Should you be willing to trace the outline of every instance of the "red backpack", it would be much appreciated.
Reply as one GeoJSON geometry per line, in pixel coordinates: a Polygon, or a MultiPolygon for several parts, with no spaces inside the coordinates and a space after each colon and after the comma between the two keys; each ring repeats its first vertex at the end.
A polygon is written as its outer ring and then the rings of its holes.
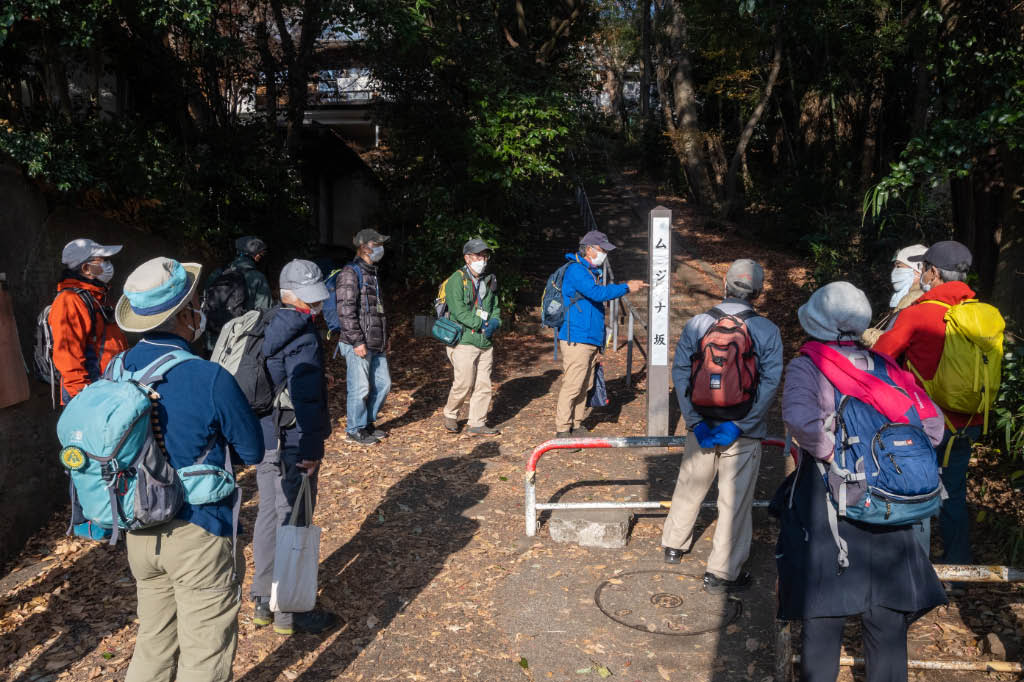
{"type": "Polygon", "coordinates": [[[706,312],[716,320],[703,336],[696,351],[691,357],[692,366],[690,379],[686,394],[698,413],[707,418],[718,420],[737,420],[747,415],[754,401],[758,382],[757,360],[754,353],[752,340],[745,321],[757,315],[752,309],[733,315],[728,315],[715,307],[706,312]]]}

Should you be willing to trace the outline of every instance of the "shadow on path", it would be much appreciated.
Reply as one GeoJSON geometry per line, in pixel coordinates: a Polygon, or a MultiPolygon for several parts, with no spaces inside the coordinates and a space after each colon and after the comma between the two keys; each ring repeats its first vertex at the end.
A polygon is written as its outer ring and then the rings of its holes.
{"type": "Polygon", "coordinates": [[[549,393],[552,385],[561,373],[558,369],[549,369],[542,374],[525,376],[507,381],[501,385],[494,400],[490,414],[494,424],[504,424],[514,419],[521,410],[537,399],[549,393]]]}
{"type": "MultiPolygon", "coordinates": [[[[355,536],[325,559],[320,565],[321,603],[323,607],[338,612],[346,622],[344,633],[319,654],[298,679],[307,682],[335,677],[343,673],[364,648],[440,573],[447,558],[467,545],[476,533],[480,523],[463,516],[463,512],[479,503],[489,491],[489,486],[479,482],[485,468],[485,459],[499,456],[497,442],[479,444],[469,455],[440,458],[424,464],[392,486],[382,501],[366,519],[355,536]]],[[[302,660],[322,643],[323,636],[300,635],[291,637],[241,678],[241,682],[275,681],[283,671],[302,660]]]]}

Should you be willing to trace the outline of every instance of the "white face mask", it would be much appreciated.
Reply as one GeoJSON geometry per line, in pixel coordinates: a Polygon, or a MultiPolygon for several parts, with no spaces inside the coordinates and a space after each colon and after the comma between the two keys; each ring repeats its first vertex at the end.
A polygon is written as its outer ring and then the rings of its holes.
{"type": "Polygon", "coordinates": [[[383,257],[384,253],[384,246],[377,246],[373,247],[369,255],[371,262],[376,263],[380,261],[383,257]]]}
{"type": "Polygon", "coordinates": [[[190,309],[193,314],[193,320],[194,318],[194,313],[198,312],[200,316],[200,321],[198,327],[193,327],[191,323],[188,325],[189,329],[193,331],[193,337],[192,341],[197,341],[202,336],[206,329],[207,319],[205,314],[201,309],[197,309],[190,306],[190,309]]]}
{"type": "Polygon", "coordinates": [[[891,273],[891,282],[893,286],[894,293],[890,301],[890,308],[896,308],[899,302],[909,291],[913,285],[917,273],[912,268],[894,267],[891,273]]]}
{"type": "Polygon", "coordinates": [[[113,278],[115,270],[113,265],[109,260],[104,260],[101,265],[102,271],[97,277],[97,279],[104,283],[109,283],[113,278]]]}
{"type": "Polygon", "coordinates": [[[604,263],[608,253],[602,252],[598,252],[591,260],[592,264],[597,267],[600,267],[604,263]]]}
{"type": "Polygon", "coordinates": [[[476,261],[469,262],[469,267],[474,274],[478,276],[483,273],[487,266],[488,262],[485,260],[480,260],[476,261]]]}
{"type": "Polygon", "coordinates": [[[322,311],[323,307],[323,302],[321,301],[310,305],[310,311],[313,316],[319,315],[322,311]]]}

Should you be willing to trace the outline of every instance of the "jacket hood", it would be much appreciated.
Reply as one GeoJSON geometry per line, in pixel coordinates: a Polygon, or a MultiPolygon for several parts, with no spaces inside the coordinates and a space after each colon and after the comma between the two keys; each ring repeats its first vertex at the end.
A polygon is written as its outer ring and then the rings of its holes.
{"type": "Polygon", "coordinates": [[[372,263],[368,263],[362,258],[357,258],[352,262],[367,272],[372,274],[376,274],[378,270],[378,265],[372,263]]]}
{"type": "Polygon", "coordinates": [[[270,356],[276,354],[298,336],[307,333],[314,333],[315,329],[310,315],[290,307],[281,307],[277,311],[265,330],[263,350],[265,356],[270,356]]]}
{"type": "Polygon", "coordinates": [[[101,300],[105,295],[108,290],[108,286],[99,281],[83,277],[69,271],[65,271],[57,286],[58,291],[71,288],[76,288],[86,290],[95,293],[101,300]]]}
{"type": "Polygon", "coordinates": [[[934,300],[953,305],[955,305],[967,299],[975,298],[976,294],[968,285],[960,281],[950,281],[937,286],[926,292],[918,299],[918,303],[929,300],[934,300]]]}
{"type": "Polygon", "coordinates": [[[597,271],[600,269],[594,266],[588,261],[577,253],[565,253],[565,259],[570,262],[577,262],[592,270],[597,271]]]}
{"type": "Polygon", "coordinates": [[[255,260],[247,254],[238,254],[229,266],[241,269],[256,269],[257,265],[255,260]]]}

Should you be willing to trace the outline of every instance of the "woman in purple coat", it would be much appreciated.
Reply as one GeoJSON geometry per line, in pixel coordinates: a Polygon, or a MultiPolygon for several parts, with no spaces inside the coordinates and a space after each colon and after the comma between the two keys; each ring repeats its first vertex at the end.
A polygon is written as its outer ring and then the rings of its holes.
{"type": "MultiPolygon", "coordinates": [[[[948,600],[926,554],[915,538],[915,525],[888,526],[863,524],[838,515],[838,534],[845,542],[845,568],[837,564],[837,541],[829,524],[829,502],[817,462],[830,463],[836,451],[836,381],[845,378],[834,373],[834,366],[858,381],[879,364],[888,369],[887,359],[866,349],[858,342],[872,315],[866,295],[848,282],[834,282],[820,289],[797,312],[802,327],[815,343],[808,344],[786,368],[782,400],[783,418],[789,434],[800,447],[800,465],[778,491],[771,507],[781,520],[776,552],[779,577],[779,619],[803,621],[800,679],[812,682],[837,680],[843,627],[847,617],[858,616],[862,623],[868,682],[902,682],[907,680],[907,630],[911,622],[948,600]],[[833,366],[821,362],[821,357],[832,358],[833,366]]],[[[912,404],[932,447],[941,440],[943,428],[941,413],[917,386],[892,394],[912,404]]],[[[871,392],[862,395],[873,406],[871,392]]]]}

